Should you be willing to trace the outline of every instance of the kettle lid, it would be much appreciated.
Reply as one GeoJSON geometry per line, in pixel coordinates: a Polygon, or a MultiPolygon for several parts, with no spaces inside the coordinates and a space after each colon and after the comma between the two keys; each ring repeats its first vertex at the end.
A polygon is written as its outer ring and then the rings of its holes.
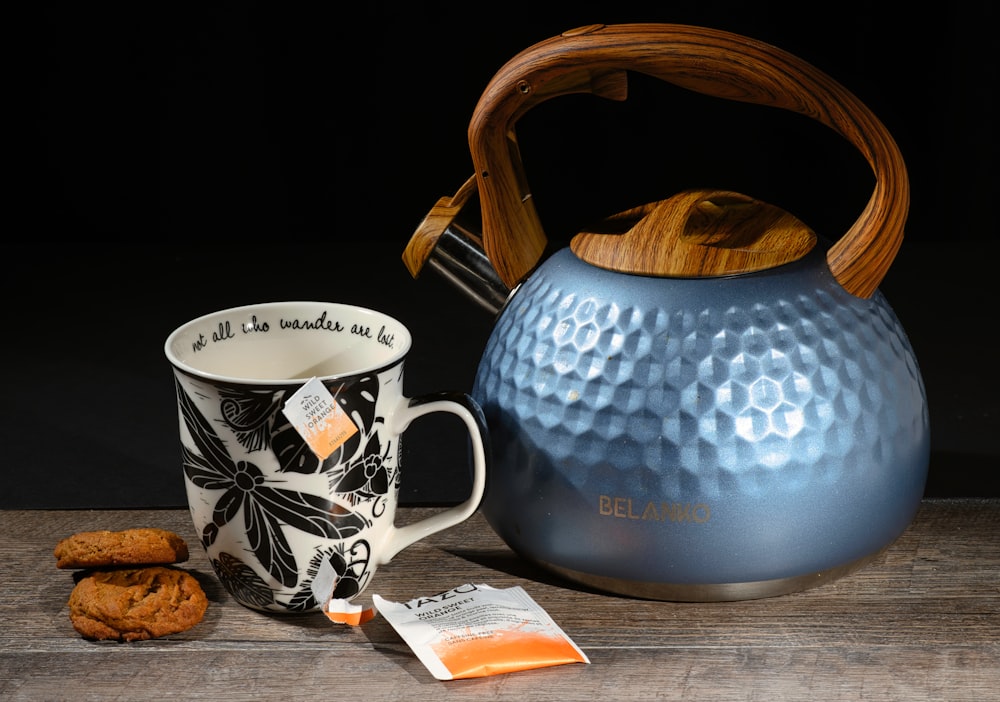
{"type": "Polygon", "coordinates": [[[633,208],[607,218],[577,234],[570,242],[570,248],[580,259],[602,268],[627,273],[667,277],[712,277],[760,271],[800,259],[814,247],[817,239],[814,232],[794,216],[777,207],[736,192],[720,190],[697,189],[682,192],[667,199],[633,208]]]}

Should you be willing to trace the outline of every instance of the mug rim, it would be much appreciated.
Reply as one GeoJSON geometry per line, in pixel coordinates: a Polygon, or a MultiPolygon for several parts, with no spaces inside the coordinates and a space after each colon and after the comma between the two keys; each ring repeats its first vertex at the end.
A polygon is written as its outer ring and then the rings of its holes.
{"type": "Polygon", "coordinates": [[[407,326],[394,316],[381,311],[355,304],[312,300],[290,300],[255,303],[218,309],[191,319],[178,326],[167,336],[163,348],[168,361],[175,369],[193,377],[215,382],[223,382],[236,385],[277,386],[302,385],[304,378],[255,378],[217,373],[200,369],[181,359],[173,349],[181,336],[198,324],[203,324],[213,318],[239,314],[253,310],[300,306],[316,308],[349,310],[364,316],[373,316],[395,324],[405,332],[405,337],[397,350],[393,350],[390,356],[386,359],[339,373],[326,374],[315,376],[321,380],[341,379],[384,370],[400,363],[408,352],[412,344],[412,334],[407,326]]]}

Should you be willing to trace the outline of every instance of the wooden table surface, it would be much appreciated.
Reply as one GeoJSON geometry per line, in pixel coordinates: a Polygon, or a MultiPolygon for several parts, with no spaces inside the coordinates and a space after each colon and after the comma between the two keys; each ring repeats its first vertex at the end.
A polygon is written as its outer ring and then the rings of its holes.
{"type": "MultiPolygon", "coordinates": [[[[185,510],[0,511],[0,700],[225,700],[248,699],[313,700],[655,700],[940,700],[950,702],[1000,700],[1000,500],[924,501],[915,522],[895,544],[860,571],[812,590],[764,600],[721,603],[678,603],[643,601],[586,591],[550,576],[515,557],[478,514],[464,524],[413,545],[377,572],[369,591],[400,602],[465,583],[483,583],[499,588],[521,585],[589,656],[590,662],[461,681],[436,681],[382,616],[356,628],[333,625],[321,614],[286,616],[260,614],[233,603],[213,575],[185,510]],[[193,546],[187,566],[203,581],[211,604],[202,623],[179,635],[130,644],[86,641],[71,628],[66,603],[74,582],[72,572],[56,569],[52,550],[57,540],[76,531],[152,526],[176,530],[193,546]]],[[[421,516],[427,509],[404,509],[401,521],[421,516]]]]}

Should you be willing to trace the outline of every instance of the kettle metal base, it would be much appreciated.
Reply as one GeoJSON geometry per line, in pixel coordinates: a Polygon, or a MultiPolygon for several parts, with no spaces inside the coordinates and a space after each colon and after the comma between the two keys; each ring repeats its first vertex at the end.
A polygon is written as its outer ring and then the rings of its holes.
{"type": "Polygon", "coordinates": [[[611,577],[580,572],[549,563],[538,562],[539,565],[567,579],[608,593],[641,599],[681,602],[712,602],[735,601],[768,598],[794,593],[820,586],[855,572],[882,555],[887,547],[852,562],[818,572],[777,579],[729,583],[669,583],[630,581],[611,577]]]}

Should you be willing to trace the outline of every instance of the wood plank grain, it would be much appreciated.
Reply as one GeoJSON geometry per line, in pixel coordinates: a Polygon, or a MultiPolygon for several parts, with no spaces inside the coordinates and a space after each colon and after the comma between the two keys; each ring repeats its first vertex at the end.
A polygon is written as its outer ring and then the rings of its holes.
{"type": "MultiPolygon", "coordinates": [[[[218,583],[197,541],[186,510],[0,511],[0,556],[5,564],[0,602],[0,698],[7,700],[66,699],[241,699],[280,695],[283,700],[311,699],[330,694],[413,700],[514,699],[712,699],[852,700],[863,699],[949,700],[997,700],[996,681],[1000,679],[1000,500],[924,502],[911,528],[881,556],[858,572],[812,590],[764,600],[720,603],[679,603],[644,601],[592,592],[563,581],[515,557],[480,516],[410,547],[377,573],[371,590],[396,601],[434,593],[465,582],[524,587],[591,658],[591,665],[571,665],[467,681],[436,682],[387,622],[380,617],[359,628],[333,626],[321,615],[263,615],[234,604],[218,583]],[[188,568],[201,578],[211,602],[204,622],[183,634],[135,644],[89,643],[74,633],[65,604],[73,583],[72,572],[56,570],[52,549],[59,539],[75,531],[155,525],[179,532],[193,546],[188,568]]],[[[406,509],[406,520],[424,516],[428,509],[406,509]]]]}

